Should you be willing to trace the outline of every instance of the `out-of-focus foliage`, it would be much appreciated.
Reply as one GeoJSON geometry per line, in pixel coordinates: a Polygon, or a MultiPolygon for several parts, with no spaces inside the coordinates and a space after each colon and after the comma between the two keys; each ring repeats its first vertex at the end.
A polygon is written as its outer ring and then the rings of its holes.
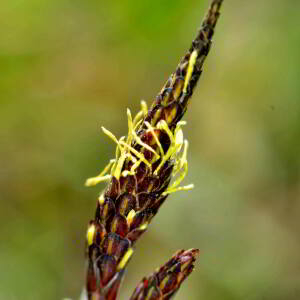
{"type": "MultiPolygon", "coordinates": [[[[85,178],[97,174],[114,153],[115,146],[100,132],[100,125],[104,125],[119,136],[126,133],[126,108],[130,107],[136,113],[141,97],[150,103],[189,46],[210,1],[127,1],[7,0],[0,3],[0,118],[1,122],[0,173],[1,204],[0,211],[0,300],[78,298],[84,281],[84,239],[87,222],[94,212],[99,187],[88,189],[83,187],[85,178]]],[[[300,12],[300,1],[245,1],[231,0],[224,3],[212,50],[207,60],[202,78],[190,105],[185,132],[190,142],[190,172],[186,182],[196,184],[193,192],[172,194],[150,227],[149,231],[138,244],[123,287],[121,299],[127,299],[138,281],[165,261],[179,248],[199,247],[202,251],[196,270],[177,295],[178,299],[232,299],[263,300],[300,299],[300,88],[300,12]]]]}

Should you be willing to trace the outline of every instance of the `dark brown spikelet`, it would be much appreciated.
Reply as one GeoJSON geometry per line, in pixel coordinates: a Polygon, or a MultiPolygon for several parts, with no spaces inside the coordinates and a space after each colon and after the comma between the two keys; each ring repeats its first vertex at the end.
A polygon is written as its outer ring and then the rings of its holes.
{"type": "MultiPolygon", "coordinates": [[[[107,188],[99,195],[95,216],[88,226],[86,253],[87,260],[86,289],[88,299],[115,300],[127,264],[132,256],[134,245],[141,235],[146,231],[148,226],[169,194],[181,190],[191,189],[193,185],[179,186],[187,171],[187,152],[188,142],[184,140],[181,126],[185,124],[181,120],[187,108],[188,101],[191,97],[195,86],[201,74],[203,63],[209,51],[214,30],[219,14],[221,0],[213,0],[200,30],[188,52],[182,59],[176,70],[170,77],[149,110],[143,101],[141,111],[132,119],[131,112],[127,109],[128,123],[128,135],[119,139],[103,127],[104,132],[117,144],[116,155],[100,175],[87,180],[86,185],[94,185],[103,181],[108,181],[107,188]],[[176,178],[171,182],[172,177],[176,178]]],[[[157,272],[140,283],[131,299],[133,300],[168,299],[177,291],[180,285],[193,269],[193,264],[197,250],[179,252],[157,272]]]]}
{"type": "Polygon", "coordinates": [[[197,249],[191,249],[185,251],[181,250],[174,254],[172,258],[155,272],[148,277],[143,279],[138,285],[130,299],[131,300],[168,300],[175,295],[181,284],[189,274],[193,271],[195,259],[199,252],[197,249]]]}
{"type": "Polygon", "coordinates": [[[174,128],[178,122],[183,116],[187,109],[188,101],[191,97],[195,86],[201,75],[204,61],[209,52],[215,27],[220,14],[220,8],[223,0],[216,0],[212,2],[207,15],[203,21],[200,29],[189,50],[181,60],[175,72],[171,75],[152,105],[145,120],[152,124],[153,126],[163,119],[168,123],[169,127],[174,128]],[[192,63],[193,65],[191,72],[188,72],[192,63]],[[196,57],[192,58],[194,54],[196,57]]]}

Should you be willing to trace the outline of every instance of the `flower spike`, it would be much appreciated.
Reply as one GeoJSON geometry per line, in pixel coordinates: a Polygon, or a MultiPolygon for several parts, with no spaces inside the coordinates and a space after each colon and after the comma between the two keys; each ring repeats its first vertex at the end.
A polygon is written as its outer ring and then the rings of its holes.
{"type": "Polygon", "coordinates": [[[155,300],[167,300],[172,298],[178,290],[181,284],[185,279],[194,269],[194,264],[196,257],[199,253],[199,249],[191,249],[185,251],[183,250],[179,251],[166,263],[162,266],[155,272],[147,278],[143,278],[135,290],[130,300],[144,300],[148,299],[155,300]]]}
{"type": "MultiPolygon", "coordinates": [[[[193,185],[180,186],[188,170],[187,154],[188,143],[183,136],[182,126],[187,123],[181,120],[186,110],[194,89],[202,71],[202,67],[211,45],[211,41],[218,18],[222,0],[212,0],[208,13],[203,22],[202,26],[190,48],[164,86],[149,109],[143,100],[141,104],[141,109],[134,118],[127,108],[128,134],[118,139],[114,134],[102,127],[103,132],[116,143],[116,149],[115,156],[98,176],[90,178],[85,182],[88,187],[104,181],[108,182],[106,189],[99,195],[94,219],[89,222],[86,237],[86,254],[87,260],[86,283],[86,293],[88,300],[116,300],[119,287],[124,276],[125,269],[133,255],[135,243],[146,230],[162,204],[170,193],[192,189],[193,185]]],[[[130,300],[169,300],[176,292],[181,284],[192,271],[198,250],[192,249],[186,251],[182,250],[178,252],[164,265],[154,273],[139,284],[130,300]]]]}

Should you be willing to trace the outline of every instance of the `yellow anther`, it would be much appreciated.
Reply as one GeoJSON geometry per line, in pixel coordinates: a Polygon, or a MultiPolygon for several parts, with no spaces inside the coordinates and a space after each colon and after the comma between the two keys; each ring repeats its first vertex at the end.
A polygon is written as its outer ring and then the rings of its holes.
{"type": "Polygon", "coordinates": [[[119,179],[124,162],[126,158],[126,155],[124,149],[122,148],[120,143],[124,140],[124,137],[120,138],[119,142],[116,137],[108,130],[102,126],[102,131],[116,143],[118,148],[120,152],[116,151],[116,153],[117,157],[119,152],[120,153],[120,157],[115,159],[117,160],[116,161],[112,168],[112,175],[113,175],[118,179],[119,179]]]}
{"type": "Polygon", "coordinates": [[[117,162],[116,166],[114,170],[114,176],[118,179],[120,178],[122,167],[123,169],[123,165],[126,159],[126,154],[123,152],[117,162]]]}
{"type": "Polygon", "coordinates": [[[132,161],[134,162],[137,160],[128,152],[127,152],[126,148],[122,147],[124,148],[121,147],[121,143],[123,143],[126,145],[128,145],[124,142],[125,138],[123,135],[118,142],[121,150],[118,150],[116,151],[118,155],[116,159],[116,162],[112,168],[112,175],[116,177],[118,180],[120,177],[121,173],[124,163],[127,158],[132,161]]]}
{"type": "Polygon", "coordinates": [[[98,199],[98,200],[101,206],[102,205],[103,205],[105,201],[104,194],[101,194],[98,199]]]}
{"type": "Polygon", "coordinates": [[[142,119],[144,115],[143,111],[139,111],[134,118],[133,122],[134,128],[136,128],[138,123],[139,125],[141,121],[142,123],[142,119]]]}
{"type": "Polygon", "coordinates": [[[186,121],[179,121],[177,124],[177,125],[174,132],[175,140],[175,144],[179,146],[177,150],[178,153],[181,149],[181,145],[182,146],[184,142],[183,137],[183,132],[181,128],[181,126],[186,125],[186,121]]]}
{"type": "Polygon", "coordinates": [[[189,184],[189,185],[177,187],[178,188],[169,188],[164,192],[161,194],[164,196],[168,194],[169,194],[180,191],[186,191],[190,190],[194,188],[194,184],[189,184]]]}
{"type": "Polygon", "coordinates": [[[175,137],[175,142],[177,145],[181,145],[178,148],[177,152],[179,152],[180,151],[182,146],[184,142],[183,137],[183,132],[181,128],[179,128],[181,129],[177,131],[175,137]]]}
{"type": "Polygon", "coordinates": [[[145,117],[148,113],[148,109],[147,104],[143,99],[141,102],[141,109],[145,117]]]}
{"type": "Polygon", "coordinates": [[[180,170],[181,172],[177,179],[173,182],[171,186],[167,188],[167,190],[162,194],[165,195],[179,191],[192,189],[195,186],[192,184],[185,186],[179,187],[180,184],[187,174],[188,172],[187,152],[188,148],[188,142],[186,139],[184,142],[184,147],[183,152],[181,157],[176,159],[175,165],[172,174],[174,177],[180,170]]]}
{"type": "Polygon", "coordinates": [[[111,159],[109,163],[99,175],[95,177],[92,177],[86,180],[85,185],[88,186],[93,186],[101,182],[109,180],[111,177],[111,175],[105,175],[116,161],[115,159],[111,159]]]}
{"type": "Polygon", "coordinates": [[[119,142],[115,136],[112,134],[114,133],[112,133],[104,127],[102,126],[101,128],[104,133],[105,134],[113,140],[118,146],[119,147],[120,147],[121,152],[122,150],[122,149],[119,144],[119,142]]]}
{"type": "Polygon", "coordinates": [[[87,231],[87,235],[86,235],[88,246],[90,246],[93,242],[93,240],[95,232],[96,229],[94,224],[90,225],[87,231]]]}
{"type": "Polygon", "coordinates": [[[133,121],[134,129],[136,129],[137,125],[142,121],[141,119],[147,115],[148,111],[147,105],[145,101],[143,99],[141,102],[141,110],[138,112],[133,121]]]}
{"type": "Polygon", "coordinates": [[[128,225],[130,226],[133,220],[135,215],[136,215],[136,213],[134,209],[132,209],[128,214],[126,218],[127,220],[128,225]]]}
{"type": "Polygon", "coordinates": [[[117,267],[117,270],[120,270],[124,268],[129,260],[133,253],[133,249],[131,248],[129,248],[119,263],[117,267]]]}
{"type": "Polygon", "coordinates": [[[187,122],[183,120],[182,120],[178,122],[177,125],[178,126],[180,127],[187,124],[187,122]]]}
{"type": "Polygon", "coordinates": [[[111,179],[111,175],[107,175],[105,176],[100,176],[89,178],[86,180],[85,185],[86,186],[94,186],[101,182],[110,180],[111,179]]]}
{"type": "Polygon", "coordinates": [[[159,120],[161,117],[162,110],[161,108],[157,110],[156,109],[156,113],[155,111],[153,118],[152,116],[151,124],[155,125],[159,120]]]}
{"type": "Polygon", "coordinates": [[[136,132],[139,126],[140,126],[143,121],[143,119],[140,120],[135,123],[134,124],[134,129],[136,132]]]}
{"type": "Polygon", "coordinates": [[[197,58],[198,54],[197,50],[194,50],[190,56],[187,72],[185,78],[184,86],[183,91],[185,93],[186,93],[187,87],[190,81],[192,74],[194,70],[194,68],[197,58]]]}
{"type": "Polygon", "coordinates": [[[129,108],[127,108],[128,125],[128,135],[126,143],[129,144],[131,144],[133,137],[133,124],[131,112],[129,108]]]}
{"type": "Polygon", "coordinates": [[[122,176],[125,177],[127,177],[129,175],[135,175],[135,172],[126,170],[122,172],[122,176]]]}
{"type": "Polygon", "coordinates": [[[183,168],[184,168],[183,172],[184,178],[188,171],[187,153],[188,147],[188,141],[186,140],[184,140],[184,147],[183,152],[181,157],[176,159],[175,165],[173,171],[173,176],[175,176],[178,172],[179,171],[183,168]]]}
{"type": "Polygon", "coordinates": [[[141,230],[145,230],[148,226],[148,223],[145,223],[139,226],[140,231],[141,230]]]}
{"type": "MultiPolygon", "coordinates": [[[[116,149],[115,154],[116,159],[115,157],[115,162],[112,167],[111,170],[111,174],[112,176],[115,172],[115,170],[117,166],[119,158],[121,154],[120,146],[119,148],[117,145],[116,149]]],[[[125,139],[125,137],[122,138],[125,139]]]]}
{"type": "Polygon", "coordinates": [[[182,156],[180,160],[181,164],[180,166],[183,167],[185,163],[186,165],[187,163],[187,155],[188,147],[189,145],[187,140],[185,140],[184,143],[184,148],[182,156]]]}

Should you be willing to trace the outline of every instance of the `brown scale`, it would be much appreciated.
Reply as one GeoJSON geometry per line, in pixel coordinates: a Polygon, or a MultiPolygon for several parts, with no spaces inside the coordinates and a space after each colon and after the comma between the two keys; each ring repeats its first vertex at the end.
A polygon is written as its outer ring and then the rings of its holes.
{"type": "Polygon", "coordinates": [[[117,267],[117,263],[114,257],[110,255],[106,254],[104,254],[99,257],[97,261],[97,266],[100,272],[100,283],[103,288],[111,279],[116,272],[117,267]]]}
{"type": "Polygon", "coordinates": [[[131,230],[130,231],[127,236],[128,240],[130,241],[133,246],[134,244],[138,239],[145,231],[145,229],[137,228],[131,230]]]}
{"type": "Polygon", "coordinates": [[[110,217],[115,215],[116,211],[115,205],[113,199],[106,196],[103,204],[100,204],[100,202],[98,202],[96,210],[95,219],[97,222],[101,222],[105,225],[106,222],[110,217]]]}
{"type": "Polygon", "coordinates": [[[138,205],[136,196],[127,192],[126,192],[122,194],[116,199],[116,208],[118,212],[124,216],[127,216],[128,214],[132,209],[135,210],[137,209],[138,205]]]}
{"type": "MultiPolygon", "coordinates": [[[[156,214],[158,210],[168,195],[162,195],[170,183],[174,162],[170,159],[163,165],[156,176],[153,173],[159,164],[160,160],[154,161],[155,157],[153,153],[135,142],[131,146],[141,153],[152,165],[151,171],[143,162],[137,167],[134,175],[122,176],[118,179],[113,175],[103,195],[99,199],[94,220],[89,224],[95,226],[95,232],[91,243],[87,248],[88,263],[86,285],[88,299],[107,300],[115,300],[127,261],[124,266],[120,263],[128,251],[138,239],[146,230],[147,225],[156,214]],[[135,214],[130,215],[134,210],[135,214]]],[[[219,14],[222,0],[213,0],[212,4],[199,32],[188,52],[182,59],[175,72],[171,75],[151,106],[146,116],[136,132],[142,141],[151,147],[159,154],[159,148],[152,134],[146,126],[145,120],[155,127],[159,121],[165,120],[173,134],[178,122],[184,115],[194,88],[201,74],[203,62],[209,51],[214,30],[219,14]],[[187,72],[191,55],[196,49],[198,55],[185,91],[184,89],[187,72]]],[[[197,250],[179,251],[163,267],[139,284],[130,300],[169,300],[179,288],[181,283],[192,272],[197,250]]],[[[165,154],[170,146],[170,140],[165,131],[158,129],[154,129],[165,154]]],[[[122,171],[129,171],[133,164],[130,160],[125,160],[122,171]]]]}
{"type": "Polygon", "coordinates": [[[114,257],[118,263],[119,262],[124,254],[131,244],[129,240],[125,238],[123,238],[119,235],[113,232],[109,232],[102,241],[101,246],[101,251],[110,255],[114,256],[114,257]]]}
{"type": "MultiPolygon", "coordinates": [[[[130,175],[129,175],[125,177],[123,176],[121,176],[119,181],[120,183],[120,194],[125,193],[129,193],[134,194],[137,188],[137,183],[136,176],[130,175]]],[[[129,167],[128,169],[130,169],[129,167]]]]}
{"type": "Polygon", "coordinates": [[[127,222],[127,220],[125,216],[121,214],[116,214],[113,219],[110,225],[110,231],[117,234],[118,235],[123,238],[128,234],[129,230],[129,226],[127,222]]]}

